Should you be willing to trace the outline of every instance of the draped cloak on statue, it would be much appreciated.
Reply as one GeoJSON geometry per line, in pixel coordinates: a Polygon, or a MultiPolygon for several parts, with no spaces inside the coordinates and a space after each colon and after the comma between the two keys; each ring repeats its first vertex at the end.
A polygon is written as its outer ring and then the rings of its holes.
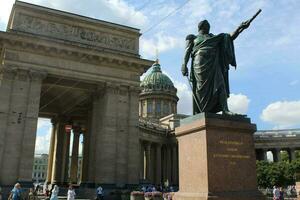
{"type": "Polygon", "coordinates": [[[205,112],[209,112],[216,113],[222,110],[224,102],[220,102],[221,100],[220,95],[226,95],[225,101],[229,96],[229,85],[228,76],[229,64],[236,67],[236,63],[233,42],[231,36],[228,34],[222,33],[217,35],[208,34],[204,35],[199,35],[195,37],[187,43],[187,48],[190,48],[191,52],[192,62],[191,76],[190,77],[193,84],[193,91],[198,102],[200,109],[200,111],[194,101],[194,113],[205,112]]]}

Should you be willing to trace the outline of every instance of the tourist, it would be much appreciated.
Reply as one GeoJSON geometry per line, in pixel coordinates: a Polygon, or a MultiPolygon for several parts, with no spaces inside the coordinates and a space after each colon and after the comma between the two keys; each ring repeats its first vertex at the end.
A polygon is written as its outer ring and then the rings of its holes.
{"type": "Polygon", "coordinates": [[[274,186],[273,189],[273,200],[281,200],[279,199],[280,197],[280,192],[278,188],[279,187],[274,186]]]}
{"type": "Polygon", "coordinates": [[[156,190],[155,186],[153,185],[151,189],[152,192],[155,192],[156,190]]]}
{"type": "Polygon", "coordinates": [[[56,185],[54,185],[54,187],[51,193],[51,197],[50,200],[58,200],[59,187],[56,185]]]}
{"type": "Polygon", "coordinates": [[[21,200],[21,185],[18,183],[16,183],[13,189],[12,189],[10,194],[9,199],[14,200],[21,200]]]}
{"type": "Polygon", "coordinates": [[[28,196],[28,198],[26,199],[31,200],[35,200],[36,198],[35,199],[36,196],[34,192],[33,188],[30,188],[28,196]]]}
{"type": "Polygon", "coordinates": [[[103,200],[103,195],[104,197],[103,193],[103,189],[99,184],[99,186],[96,190],[97,200],[103,200]]]}
{"type": "Polygon", "coordinates": [[[141,189],[145,194],[146,190],[146,187],[144,186],[143,185],[141,189]]]}
{"type": "Polygon", "coordinates": [[[284,200],[284,192],[282,187],[280,187],[279,192],[279,200],[284,200]]]}
{"type": "Polygon", "coordinates": [[[76,194],[74,190],[72,185],[70,185],[68,191],[67,196],[67,200],[75,200],[75,196],[76,194]]]}

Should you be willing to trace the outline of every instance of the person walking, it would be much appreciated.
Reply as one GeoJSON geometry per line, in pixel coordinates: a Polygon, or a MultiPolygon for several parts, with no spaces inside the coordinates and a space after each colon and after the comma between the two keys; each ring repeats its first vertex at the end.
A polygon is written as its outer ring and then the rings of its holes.
{"type": "Polygon", "coordinates": [[[31,200],[35,200],[36,198],[35,192],[34,192],[33,188],[30,188],[28,196],[28,198],[26,199],[31,200]]]}
{"type": "Polygon", "coordinates": [[[14,200],[21,200],[21,185],[18,183],[16,183],[13,189],[12,189],[10,194],[9,199],[14,200]]]}
{"type": "Polygon", "coordinates": [[[75,200],[75,198],[76,194],[74,189],[72,185],[70,185],[68,191],[67,196],[67,200],[75,200]]]}
{"type": "Polygon", "coordinates": [[[280,187],[279,192],[279,200],[284,200],[284,192],[282,187],[280,187]]]}
{"type": "Polygon", "coordinates": [[[103,189],[99,184],[99,186],[96,190],[97,198],[97,200],[103,200],[103,189]]]}
{"type": "Polygon", "coordinates": [[[54,187],[52,191],[50,200],[58,200],[59,187],[56,185],[54,185],[54,187]]]}
{"type": "Polygon", "coordinates": [[[280,197],[280,192],[278,188],[279,187],[274,186],[273,189],[273,200],[281,200],[279,199],[280,197]]]}

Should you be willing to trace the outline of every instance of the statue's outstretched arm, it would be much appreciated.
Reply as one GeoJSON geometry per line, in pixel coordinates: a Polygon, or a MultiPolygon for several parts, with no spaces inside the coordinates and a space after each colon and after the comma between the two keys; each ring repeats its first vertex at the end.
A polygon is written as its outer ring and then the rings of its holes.
{"type": "Polygon", "coordinates": [[[249,21],[249,20],[246,21],[241,23],[239,27],[232,33],[231,32],[231,36],[232,40],[235,40],[242,31],[248,28],[250,24],[249,21]]]}
{"type": "Polygon", "coordinates": [[[235,40],[242,31],[248,28],[253,20],[260,14],[262,10],[260,8],[249,20],[242,22],[240,26],[231,34],[232,40],[235,40]]]}
{"type": "Polygon", "coordinates": [[[186,45],[184,57],[182,66],[181,70],[183,75],[186,76],[188,76],[188,71],[187,64],[191,55],[193,48],[194,44],[194,40],[196,37],[196,36],[191,34],[186,37],[186,45]]]}

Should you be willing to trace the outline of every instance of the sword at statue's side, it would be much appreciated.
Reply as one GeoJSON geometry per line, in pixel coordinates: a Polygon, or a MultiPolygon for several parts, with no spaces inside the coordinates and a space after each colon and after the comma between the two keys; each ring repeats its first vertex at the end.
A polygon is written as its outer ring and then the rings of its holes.
{"type": "Polygon", "coordinates": [[[200,106],[196,97],[194,94],[193,88],[190,81],[188,76],[186,76],[188,82],[191,90],[192,92],[192,96],[200,112],[201,112],[200,106]]]}

